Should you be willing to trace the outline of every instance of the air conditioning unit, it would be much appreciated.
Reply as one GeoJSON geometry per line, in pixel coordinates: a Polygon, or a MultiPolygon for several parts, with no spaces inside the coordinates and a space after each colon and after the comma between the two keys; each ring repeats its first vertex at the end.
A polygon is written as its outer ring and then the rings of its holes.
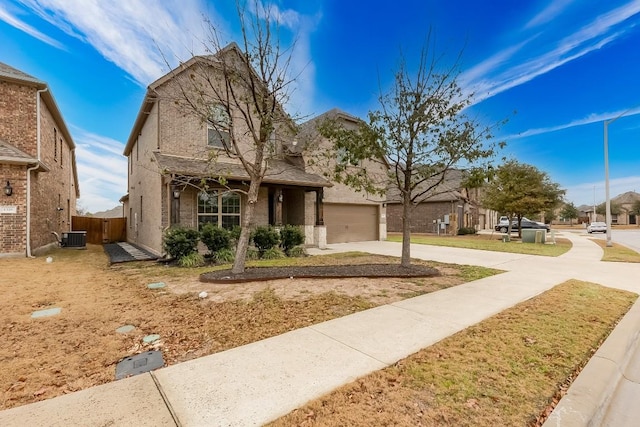
{"type": "Polygon", "coordinates": [[[86,231],[72,231],[68,232],[62,232],[61,246],[71,248],[86,248],[86,231]]]}

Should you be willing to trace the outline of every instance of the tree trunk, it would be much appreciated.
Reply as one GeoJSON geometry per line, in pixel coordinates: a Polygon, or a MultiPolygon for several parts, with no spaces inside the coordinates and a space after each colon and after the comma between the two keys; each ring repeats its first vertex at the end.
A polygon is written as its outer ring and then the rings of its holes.
{"type": "Polygon", "coordinates": [[[402,241],[401,267],[409,267],[411,264],[410,243],[411,231],[411,212],[412,214],[410,195],[406,194],[404,198],[403,202],[402,241]]]}
{"type": "Polygon", "coordinates": [[[246,255],[249,244],[250,235],[253,228],[255,208],[258,197],[258,192],[261,184],[261,180],[255,178],[250,181],[249,189],[247,195],[247,202],[243,216],[241,232],[237,245],[232,271],[233,274],[240,274],[245,271],[246,255]]]}

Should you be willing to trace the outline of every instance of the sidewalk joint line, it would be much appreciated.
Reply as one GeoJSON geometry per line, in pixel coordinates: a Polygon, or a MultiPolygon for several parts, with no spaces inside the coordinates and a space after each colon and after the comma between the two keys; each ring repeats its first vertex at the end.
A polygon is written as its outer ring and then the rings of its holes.
{"type": "Polygon", "coordinates": [[[180,421],[172,406],[162,388],[159,381],[152,370],[149,373],[154,383],[164,402],[166,407],[171,415],[171,416],[175,423],[176,427],[183,427],[183,425],[180,421]]]}

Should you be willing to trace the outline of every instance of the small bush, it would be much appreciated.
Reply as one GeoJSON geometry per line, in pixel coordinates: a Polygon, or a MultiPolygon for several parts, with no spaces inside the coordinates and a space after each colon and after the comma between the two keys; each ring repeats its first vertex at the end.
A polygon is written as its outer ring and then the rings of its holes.
{"type": "Polygon", "coordinates": [[[280,239],[279,234],[273,227],[269,226],[260,226],[255,229],[252,234],[251,237],[255,245],[262,255],[266,251],[278,245],[280,239]]]}
{"type": "Polygon", "coordinates": [[[199,238],[199,234],[197,230],[189,228],[177,226],[171,228],[166,231],[163,240],[164,250],[168,253],[171,258],[178,259],[191,254],[197,252],[197,246],[199,238]]]}
{"type": "Polygon", "coordinates": [[[260,254],[258,250],[257,249],[253,247],[248,247],[250,248],[247,248],[246,256],[246,260],[257,260],[260,258],[260,254]]]}
{"type": "Polygon", "coordinates": [[[304,247],[300,246],[295,246],[289,250],[288,256],[291,257],[304,257],[307,255],[305,250],[304,247]]]}
{"type": "Polygon", "coordinates": [[[461,227],[458,231],[457,235],[464,235],[473,234],[477,234],[477,230],[475,228],[471,227],[461,227]]]}
{"type": "Polygon", "coordinates": [[[290,251],[295,247],[304,243],[305,236],[303,231],[299,227],[292,225],[284,225],[280,230],[280,245],[284,251],[287,256],[291,256],[290,251]]]}
{"type": "Polygon", "coordinates": [[[272,247],[262,252],[261,258],[264,259],[278,259],[286,257],[286,255],[280,248],[276,247],[272,247]]]}
{"type": "Polygon", "coordinates": [[[178,261],[178,265],[182,267],[191,268],[203,266],[205,262],[204,257],[200,254],[194,251],[193,253],[180,257],[178,261]]]}
{"type": "Polygon", "coordinates": [[[235,254],[234,251],[229,248],[225,248],[217,251],[213,253],[213,257],[217,263],[229,263],[233,262],[235,258],[235,254]]]}
{"type": "Polygon", "coordinates": [[[231,232],[228,230],[217,226],[211,223],[205,223],[200,230],[201,240],[207,247],[210,254],[214,254],[219,251],[225,249],[231,249],[231,232]]]}
{"type": "Polygon", "coordinates": [[[237,246],[237,243],[240,237],[241,232],[242,228],[239,226],[234,226],[230,231],[229,229],[230,235],[230,237],[234,246],[237,246]]]}

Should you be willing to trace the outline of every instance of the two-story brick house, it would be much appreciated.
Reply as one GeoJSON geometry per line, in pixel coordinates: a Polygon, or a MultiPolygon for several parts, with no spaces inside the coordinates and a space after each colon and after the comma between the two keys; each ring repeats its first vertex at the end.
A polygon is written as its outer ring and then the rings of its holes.
{"type": "Polygon", "coordinates": [[[31,256],[57,243],[54,233],[70,232],[71,218],[76,212],[76,200],[79,196],[79,190],[75,158],[75,145],[49,87],[46,83],[6,64],[0,62],[0,185],[3,189],[0,199],[0,255],[22,255],[31,256]]]}
{"type": "MultiPolygon", "coordinates": [[[[123,153],[128,159],[128,192],[122,199],[128,220],[127,239],[157,254],[163,254],[162,238],[165,230],[174,225],[197,228],[204,223],[209,222],[228,228],[239,225],[247,205],[248,174],[240,162],[224,149],[234,131],[235,141],[240,141],[239,150],[253,150],[250,141],[243,145],[243,140],[249,132],[244,122],[248,118],[239,116],[246,113],[224,108],[222,104],[211,105],[211,115],[215,117],[216,123],[231,123],[233,126],[214,126],[183,105],[184,90],[194,79],[203,78],[210,84],[215,84],[220,78],[220,63],[229,55],[243,56],[234,43],[214,55],[196,56],[149,85],[123,153]],[[207,77],[194,77],[199,74],[204,70],[207,77]]],[[[284,120],[274,131],[273,146],[265,162],[266,170],[254,209],[256,225],[271,225],[291,224],[303,227],[307,244],[323,247],[335,234],[324,222],[325,193],[333,184],[307,167],[303,156],[296,152],[296,126],[284,120]]],[[[381,237],[376,222],[375,229],[361,240],[381,237]]],[[[379,218],[379,202],[376,206],[376,218],[379,218]]]]}

